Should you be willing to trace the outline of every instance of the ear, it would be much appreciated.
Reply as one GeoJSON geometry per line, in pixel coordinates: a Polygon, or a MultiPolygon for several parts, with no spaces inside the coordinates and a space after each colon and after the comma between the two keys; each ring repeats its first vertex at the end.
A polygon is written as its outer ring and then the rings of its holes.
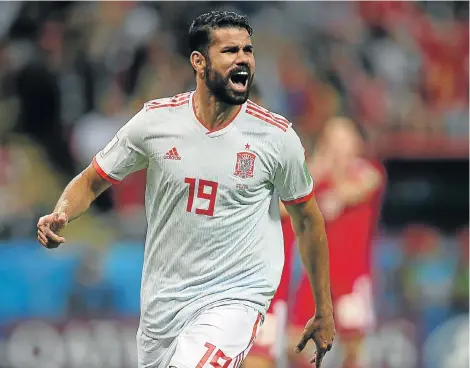
{"type": "Polygon", "coordinates": [[[201,76],[204,74],[206,65],[206,59],[203,54],[198,51],[193,51],[190,56],[190,61],[193,68],[196,72],[196,74],[201,75],[201,76]]]}

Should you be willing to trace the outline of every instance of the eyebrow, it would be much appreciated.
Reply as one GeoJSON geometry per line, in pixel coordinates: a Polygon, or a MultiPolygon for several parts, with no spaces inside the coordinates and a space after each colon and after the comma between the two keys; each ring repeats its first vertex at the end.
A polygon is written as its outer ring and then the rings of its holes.
{"type": "MultiPolygon", "coordinates": [[[[228,45],[228,46],[221,47],[223,51],[234,49],[238,49],[241,47],[238,45],[228,45]]],[[[248,50],[252,51],[254,48],[252,44],[248,44],[244,46],[243,45],[243,50],[248,50]]]]}

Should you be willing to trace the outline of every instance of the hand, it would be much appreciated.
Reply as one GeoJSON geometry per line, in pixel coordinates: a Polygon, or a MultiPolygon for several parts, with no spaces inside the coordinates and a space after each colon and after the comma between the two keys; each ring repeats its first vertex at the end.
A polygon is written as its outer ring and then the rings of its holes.
{"type": "Polygon", "coordinates": [[[318,200],[317,202],[321,211],[326,221],[331,221],[337,218],[342,212],[344,208],[343,204],[335,191],[330,190],[318,196],[318,200]]]}
{"type": "Polygon", "coordinates": [[[37,237],[40,243],[45,247],[49,249],[56,248],[61,244],[65,242],[65,238],[58,235],[58,232],[64,228],[68,222],[68,218],[66,213],[62,212],[60,213],[54,212],[54,213],[41,217],[38,222],[37,226],[38,230],[37,232],[38,236],[37,237]]]}
{"type": "Polygon", "coordinates": [[[305,327],[301,338],[295,349],[296,354],[298,354],[303,350],[310,339],[312,339],[316,346],[316,350],[310,360],[310,363],[314,363],[316,368],[320,368],[324,355],[330,350],[331,350],[335,334],[334,320],[332,316],[321,317],[316,315],[315,317],[309,320],[305,327]]]}

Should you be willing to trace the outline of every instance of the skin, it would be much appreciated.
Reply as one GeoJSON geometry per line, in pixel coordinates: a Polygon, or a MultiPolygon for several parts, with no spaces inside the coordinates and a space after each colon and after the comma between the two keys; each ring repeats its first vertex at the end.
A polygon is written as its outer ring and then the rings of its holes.
{"type": "Polygon", "coordinates": [[[243,368],[272,368],[276,367],[276,364],[274,360],[268,357],[258,355],[254,355],[250,353],[245,360],[242,365],[243,368]]]}
{"type": "Polygon", "coordinates": [[[323,357],[331,348],[333,343],[335,332],[333,316],[333,310],[330,289],[328,247],[323,216],[320,211],[314,197],[306,202],[288,206],[286,208],[290,216],[297,240],[301,260],[305,268],[316,302],[316,310],[313,318],[308,321],[304,329],[295,349],[295,354],[300,354],[304,349],[307,343],[312,339],[315,344],[316,350],[310,360],[310,363],[314,363],[316,368],[320,368],[323,357]]]}
{"type": "MultiPolygon", "coordinates": [[[[329,274],[328,251],[323,219],[314,198],[305,203],[288,206],[288,212],[291,217],[298,241],[300,254],[308,274],[317,303],[315,315],[307,324],[296,347],[296,352],[300,354],[309,340],[313,340],[318,348],[310,361],[320,368],[323,357],[331,348],[335,334],[332,305],[329,286],[329,274]]],[[[251,81],[255,70],[255,61],[250,37],[246,29],[234,28],[223,28],[212,31],[211,42],[206,58],[202,53],[195,51],[190,55],[190,61],[196,73],[197,86],[194,96],[194,104],[197,116],[209,130],[219,129],[231,121],[238,112],[243,101],[242,94],[230,89],[230,85],[225,85],[225,91],[229,97],[242,101],[240,104],[230,104],[222,101],[211,92],[206,78],[219,77],[226,78],[235,70],[242,68],[249,71],[251,81]]],[[[91,165],[70,182],[59,199],[53,213],[40,218],[38,224],[38,239],[42,245],[48,248],[56,248],[66,240],[58,234],[66,225],[87,210],[91,204],[110,184],[99,176],[91,165]]]]}
{"type": "MultiPolygon", "coordinates": [[[[222,76],[226,77],[235,70],[248,67],[252,78],[255,71],[255,61],[251,39],[247,31],[242,28],[224,28],[213,30],[211,34],[211,43],[207,52],[209,60],[201,53],[197,51],[192,52],[190,59],[192,65],[196,73],[196,81],[197,85],[194,97],[194,104],[197,118],[211,131],[223,128],[226,124],[230,122],[238,112],[241,104],[237,105],[233,105],[222,102],[211,91],[206,84],[206,71],[209,65],[217,73],[222,76]]],[[[237,94],[228,88],[230,93],[234,96],[237,94]]]]}
{"type": "Polygon", "coordinates": [[[40,218],[37,225],[38,230],[37,232],[39,241],[45,248],[57,248],[60,244],[65,243],[65,238],[60,236],[59,233],[68,223],[77,218],[87,210],[95,199],[108,188],[112,185],[101,177],[91,164],[78,175],[69,183],[60,197],[53,212],[40,218]]]}

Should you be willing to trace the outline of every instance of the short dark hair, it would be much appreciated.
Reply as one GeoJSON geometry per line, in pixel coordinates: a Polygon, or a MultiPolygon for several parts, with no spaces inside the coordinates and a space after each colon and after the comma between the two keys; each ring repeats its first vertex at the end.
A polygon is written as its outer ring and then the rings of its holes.
{"type": "Polygon", "coordinates": [[[207,57],[207,49],[211,42],[211,31],[220,28],[245,28],[251,37],[253,31],[248,19],[245,15],[241,15],[234,12],[226,11],[211,11],[211,12],[200,15],[193,21],[189,29],[189,43],[190,53],[197,50],[207,57]]]}

